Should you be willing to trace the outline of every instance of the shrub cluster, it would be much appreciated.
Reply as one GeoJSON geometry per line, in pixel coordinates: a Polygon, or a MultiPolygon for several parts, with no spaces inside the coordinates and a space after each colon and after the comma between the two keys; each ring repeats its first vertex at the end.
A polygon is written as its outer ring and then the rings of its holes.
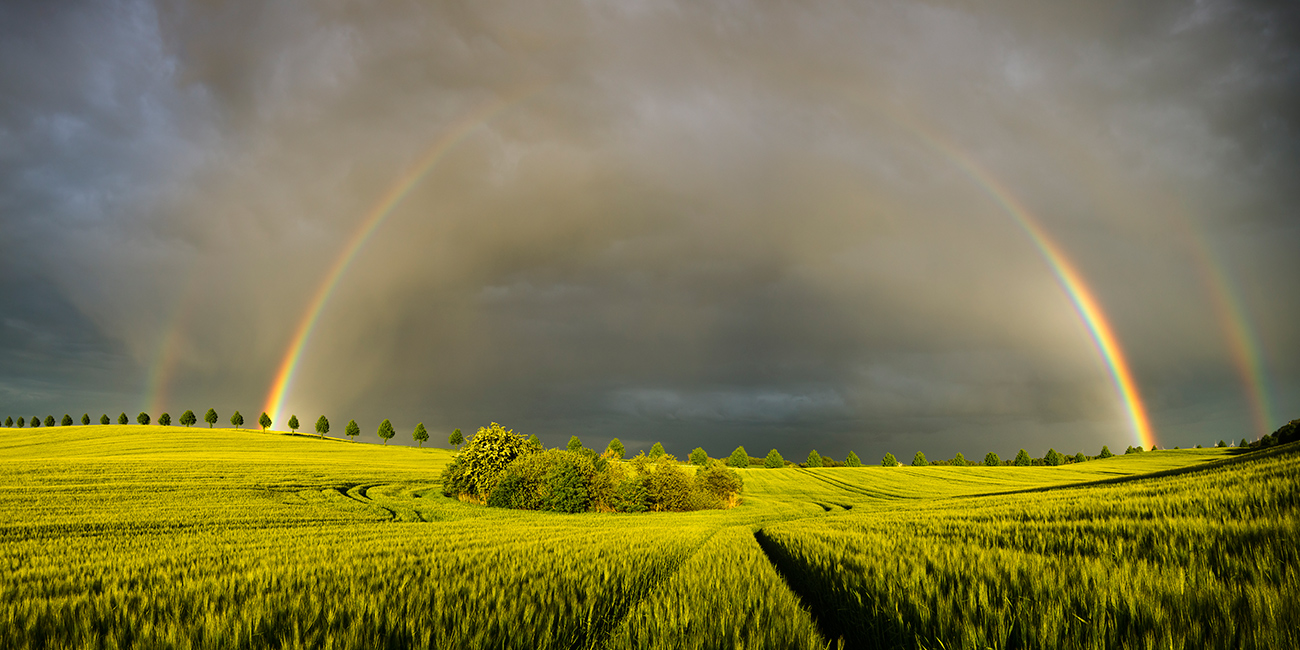
{"type": "Polygon", "coordinates": [[[727,508],[738,505],[743,483],[737,472],[714,459],[696,468],[683,467],[673,455],[662,453],[653,459],[641,453],[624,463],[588,448],[543,449],[517,434],[494,423],[479,430],[442,474],[444,494],[493,507],[573,513],[588,511],[619,512],[676,511],[727,508]]]}

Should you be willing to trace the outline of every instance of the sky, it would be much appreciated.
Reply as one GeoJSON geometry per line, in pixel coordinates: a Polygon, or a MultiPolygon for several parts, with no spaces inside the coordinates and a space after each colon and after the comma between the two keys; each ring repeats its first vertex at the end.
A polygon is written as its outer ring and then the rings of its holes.
{"type": "Polygon", "coordinates": [[[387,417],[404,445],[420,421],[436,443],[494,421],[560,446],[573,434],[594,448],[617,436],[634,452],[658,441],[681,457],[698,445],[718,457],[743,444],[750,454],[896,456],[1087,452],[1157,441],[1162,448],[1255,438],[1300,415],[1300,11],[1294,3],[786,2],[105,2],[0,3],[0,417],[215,410],[313,422],[324,413],[338,431],[355,418],[368,442],[387,417]]]}

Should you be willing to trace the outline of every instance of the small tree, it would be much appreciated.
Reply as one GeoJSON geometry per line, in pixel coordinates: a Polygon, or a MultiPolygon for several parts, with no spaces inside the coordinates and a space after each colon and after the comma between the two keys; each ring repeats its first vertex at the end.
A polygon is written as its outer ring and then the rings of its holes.
{"type": "Polygon", "coordinates": [[[380,424],[378,428],[378,434],[380,438],[384,440],[384,444],[386,445],[388,440],[395,436],[395,431],[391,423],[388,419],[384,419],[380,424]]]}
{"type": "Polygon", "coordinates": [[[736,468],[748,468],[750,464],[749,457],[743,446],[739,446],[731,454],[727,462],[728,466],[736,468]]]}
{"type": "Polygon", "coordinates": [[[958,452],[952,460],[950,465],[961,467],[967,466],[967,462],[964,456],[961,452],[958,452]]]}
{"type": "Polygon", "coordinates": [[[56,419],[51,415],[47,415],[44,423],[46,427],[52,427],[56,425],[56,419]]]}
{"type": "Polygon", "coordinates": [[[141,412],[137,417],[137,422],[141,425],[146,425],[150,424],[151,419],[149,415],[145,412],[141,412]]]}
{"type": "Polygon", "coordinates": [[[1045,455],[1043,459],[1046,465],[1051,466],[1060,466],[1063,462],[1063,456],[1052,447],[1045,455]]]}
{"type": "Polygon", "coordinates": [[[900,465],[900,464],[896,457],[888,451],[882,459],[881,465],[884,467],[896,467],[900,465]]]}
{"type": "Polygon", "coordinates": [[[88,413],[84,413],[81,419],[81,423],[83,426],[87,426],[91,424],[91,419],[88,413]]]}
{"type": "Polygon", "coordinates": [[[418,423],[413,432],[413,438],[418,444],[418,446],[422,448],[423,442],[427,441],[429,436],[427,430],[423,424],[424,423],[418,423]]]}
{"type": "Polygon", "coordinates": [[[1087,461],[1087,457],[1081,452],[1078,452],[1073,459],[1075,463],[1082,463],[1087,461]]]}
{"type": "Polygon", "coordinates": [[[993,467],[1001,465],[1001,460],[997,454],[993,452],[990,452],[985,455],[984,464],[987,466],[993,467]]]}
{"type": "Polygon", "coordinates": [[[654,461],[665,454],[665,450],[660,442],[656,442],[651,448],[647,456],[648,459],[654,461]]]}
{"type": "Polygon", "coordinates": [[[691,464],[703,467],[708,465],[709,458],[706,451],[700,447],[696,447],[689,455],[688,459],[691,464]]]}
{"type": "Polygon", "coordinates": [[[73,424],[73,420],[69,414],[65,414],[61,421],[61,426],[70,426],[73,424]]]}
{"type": "Polygon", "coordinates": [[[129,423],[129,419],[123,411],[119,416],[117,421],[119,425],[125,425],[129,423]]]}
{"type": "Polygon", "coordinates": [[[244,423],[244,419],[241,413],[237,410],[231,415],[230,421],[235,427],[237,430],[244,423]]]}
{"type": "Polygon", "coordinates": [[[214,409],[210,408],[205,415],[204,419],[207,424],[208,422],[210,429],[219,420],[218,415],[214,409]]]}
{"type": "Polygon", "coordinates": [[[1244,437],[1240,442],[1238,446],[1240,447],[1238,448],[1245,448],[1249,446],[1248,440],[1244,437]]]}
{"type": "Polygon", "coordinates": [[[824,463],[822,458],[815,449],[809,452],[806,462],[806,466],[810,468],[815,467],[823,467],[824,463]]]}
{"type": "Polygon", "coordinates": [[[912,466],[917,467],[924,466],[928,465],[925,455],[919,450],[915,455],[912,462],[912,466]]]}
{"type": "Polygon", "coordinates": [[[1032,460],[1025,449],[1021,449],[1015,459],[1013,464],[1016,466],[1032,466],[1032,460]]]}
{"type": "Polygon", "coordinates": [[[360,431],[359,427],[354,419],[349,421],[345,428],[344,433],[351,439],[355,440],[355,436],[359,435],[360,431]]]}
{"type": "Polygon", "coordinates": [[[579,452],[583,447],[583,446],[579,438],[575,435],[569,439],[567,445],[567,449],[572,452],[579,452]]]}
{"type": "Polygon", "coordinates": [[[4,426],[8,427],[12,427],[14,424],[14,422],[11,416],[7,417],[5,421],[4,426]]]}
{"type": "Polygon", "coordinates": [[[608,445],[606,451],[612,458],[621,459],[625,456],[626,450],[623,444],[618,438],[614,438],[608,445]]]}
{"type": "Polygon", "coordinates": [[[31,428],[39,428],[41,425],[41,421],[40,416],[33,416],[30,421],[31,428]]]}
{"type": "Polygon", "coordinates": [[[1221,439],[1217,444],[1216,446],[1220,448],[1224,448],[1228,447],[1228,445],[1225,441],[1221,439]]]}
{"type": "Polygon", "coordinates": [[[101,425],[110,425],[110,418],[106,414],[102,414],[100,420],[101,425]]]}
{"type": "Polygon", "coordinates": [[[527,439],[527,443],[535,449],[540,451],[542,448],[542,444],[538,436],[534,434],[530,434],[527,439]]]}
{"type": "Polygon", "coordinates": [[[460,429],[456,427],[449,437],[449,443],[454,447],[459,448],[465,441],[464,437],[460,429]]]}
{"type": "Polygon", "coordinates": [[[322,414],[318,419],[315,425],[316,432],[323,438],[330,430],[330,425],[328,419],[322,414]]]}
{"type": "Polygon", "coordinates": [[[159,424],[162,426],[170,426],[172,421],[171,420],[171,416],[166,412],[162,412],[159,417],[159,424]]]}
{"type": "Polygon", "coordinates": [[[862,465],[860,458],[856,454],[854,451],[850,451],[846,457],[845,461],[845,465],[849,467],[861,467],[862,465]]]}
{"type": "Polygon", "coordinates": [[[17,421],[17,426],[18,428],[22,428],[24,427],[26,422],[24,417],[20,416],[17,421]]]}
{"type": "Polygon", "coordinates": [[[263,431],[264,431],[273,424],[272,420],[266,412],[263,412],[259,418],[259,423],[263,431]]]}
{"type": "Polygon", "coordinates": [[[182,415],[179,421],[183,426],[189,427],[197,422],[197,418],[192,410],[186,410],[182,415]]]}
{"type": "Polygon", "coordinates": [[[296,416],[297,415],[291,414],[291,415],[287,423],[287,425],[291,428],[291,432],[296,433],[296,430],[301,427],[299,421],[296,416]]]}
{"type": "Polygon", "coordinates": [[[783,458],[776,449],[772,449],[765,458],[764,463],[764,467],[769,468],[784,468],[785,462],[783,458]]]}
{"type": "Polygon", "coordinates": [[[1098,457],[1104,459],[1113,457],[1114,454],[1109,450],[1108,446],[1104,445],[1100,452],[1098,457]]]}

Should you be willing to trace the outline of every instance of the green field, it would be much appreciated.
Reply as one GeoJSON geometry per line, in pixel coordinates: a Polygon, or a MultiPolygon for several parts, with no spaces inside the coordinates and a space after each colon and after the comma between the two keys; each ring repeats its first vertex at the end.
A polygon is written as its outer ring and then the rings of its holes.
{"type": "Polygon", "coordinates": [[[738,508],[684,513],[566,514],[490,509],[443,497],[436,481],[451,451],[378,446],[261,431],[147,426],[74,426],[2,430],[0,453],[0,647],[7,648],[613,648],[856,647],[973,648],[1287,648],[1300,647],[1300,448],[1295,443],[1245,455],[1222,449],[1149,452],[1057,467],[897,467],[743,470],[745,500],[738,508]]]}

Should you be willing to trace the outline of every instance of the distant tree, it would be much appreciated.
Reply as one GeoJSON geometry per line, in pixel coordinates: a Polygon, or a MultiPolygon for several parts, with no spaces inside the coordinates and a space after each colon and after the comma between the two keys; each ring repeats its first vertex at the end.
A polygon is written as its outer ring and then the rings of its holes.
{"type": "Polygon", "coordinates": [[[395,436],[395,431],[391,423],[388,419],[384,419],[380,424],[378,428],[378,434],[380,438],[384,440],[384,444],[386,445],[388,440],[395,436]]]}
{"type": "Polygon", "coordinates": [[[158,421],[161,426],[170,426],[172,421],[171,422],[171,417],[168,412],[164,412],[160,414],[158,421]]]}
{"type": "Polygon", "coordinates": [[[567,449],[572,452],[579,452],[583,447],[583,446],[579,438],[575,435],[569,439],[567,445],[567,449]]]}
{"type": "Polygon", "coordinates": [[[749,457],[743,446],[738,446],[732,453],[728,459],[727,464],[728,466],[736,468],[748,468],[750,464],[749,457]]]}
{"type": "Polygon", "coordinates": [[[189,427],[197,422],[197,418],[192,410],[186,410],[180,417],[179,423],[187,427],[189,427]]]}
{"type": "Polygon", "coordinates": [[[328,420],[325,415],[321,415],[316,422],[315,429],[318,434],[323,438],[330,430],[330,425],[328,420]]]}
{"type": "Polygon", "coordinates": [[[764,461],[764,467],[769,468],[779,468],[784,467],[785,462],[783,458],[776,449],[772,449],[767,455],[764,461]]]}
{"type": "Polygon", "coordinates": [[[1243,438],[1239,444],[1239,448],[1245,448],[1249,446],[1249,444],[1246,438],[1243,438]]]}
{"type": "Polygon", "coordinates": [[[244,419],[241,413],[237,410],[231,415],[230,422],[235,426],[236,430],[244,424],[244,419]]]}
{"type": "Polygon", "coordinates": [[[269,415],[264,411],[259,418],[259,423],[263,431],[264,431],[273,424],[273,422],[269,415]]]}
{"type": "Polygon", "coordinates": [[[87,426],[91,424],[91,419],[88,413],[84,413],[81,419],[81,423],[83,426],[87,426]]]}
{"type": "Polygon", "coordinates": [[[807,467],[823,467],[824,463],[822,458],[815,449],[809,452],[806,462],[807,467]]]}
{"type": "Polygon", "coordinates": [[[52,427],[56,425],[56,419],[51,415],[47,415],[44,422],[44,426],[48,427],[52,427]]]}
{"type": "Polygon", "coordinates": [[[861,467],[862,465],[860,458],[856,454],[854,451],[850,451],[846,457],[845,461],[845,465],[849,467],[861,467]]]}
{"type": "Polygon", "coordinates": [[[129,419],[123,411],[119,416],[117,421],[119,425],[125,425],[129,423],[129,419]]]}
{"type": "Polygon", "coordinates": [[[1219,448],[1224,448],[1228,447],[1228,445],[1225,441],[1221,439],[1217,444],[1216,446],[1219,448]]]}
{"type": "Polygon", "coordinates": [[[1103,459],[1113,457],[1114,454],[1109,450],[1108,446],[1104,445],[1098,457],[1103,459]]]}
{"type": "Polygon", "coordinates": [[[102,414],[100,420],[101,425],[109,425],[110,423],[110,418],[106,415],[108,414],[102,414]]]}
{"type": "Polygon", "coordinates": [[[543,446],[539,438],[534,434],[530,434],[527,439],[528,444],[537,450],[541,450],[543,446]]]}
{"type": "Polygon", "coordinates": [[[690,463],[702,467],[708,465],[709,458],[706,452],[701,447],[697,447],[690,453],[688,458],[690,463]]]}
{"type": "Polygon", "coordinates": [[[300,428],[300,424],[295,414],[291,414],[287,424],[291,429],[291,432],[296,433],[297,428],[300,428]]]}
{"type": "Polygon", "coordinates": [[[1063,456],[1053,448],[1048,450],[1043,459],[1045,464],[1049,466],[1058,466],[1063,464],[1064,460],[1063,456]]]}
{"type": "Polygon", "coordinates": [[[1087,461],[1087,457],[1081,452],[1078,452],[1073,459],[1075,463],[1082,463],[1087,461]]]}
{"type": "Polygon", "coordinates": [[[922,451],[918,451],[915,455],[912,462],[912,466],[917,467],[929,465],[925,456],[922,451]]]}
{"type": "Polygon", "coordinates": [[[647,456],[649,460],[657,460],[659,457],[664,455],[665,451],[661,443],[657,441],[651,448],[647,456]]]}
{"type": "Polygon", "coordinates": [[[61,421],[61,426],[69,426],[73,425],[73,420],[69,414],[65,414],[61,421]]]}
{"type": "Polygon", "coordinates": [[[1015,459],[1013,464],[1016,466],[1032,466],[1032,460],[1025,449],[1021,449],[1015,459]]]}
{"type": "Polygon", "coordinates": [[[146,425],[150,424],[151,419],[149,415],[145,412],[141,412],[137,417],[137,422],[141,425],[146,425]]]}
{"type": "Polygon", "coordinates": [[[952,460],[951,465],[955,466],[964,467],[968,464],[964,456],[961,452],[958,452],[952,460]]]}
{"type": "Polygon", "coordinates": [[[17,421],[17,427],[22,429],[25,425],[25,421],[24,417],[20,416],[17,421]]]}
{"type": "Polygon", "coordinates": [[[882,459],[882,466],[887,467],[896,467],[900,465],[899,461],[897,459],[891,452],[887,452],[882,459]]]}
{"type": "Polygon", "coordinates": [[[344,432],[350,439],[355,440],[355,438],[360,432],[359,426],[357,424],[354,419],[351,419],[345,427],[345,431],[344,432]]]}
{"type": "Polygon", "coordinates": [[[457,428],[449,435],[449,444],[457,448],[465,442],[464,436],[459,428],[457,428]]]}
{"type": "MultiPolygon", "coordinates": [[[[1196,447],[1198,449],[1199,449],[1203,448],[1201,444],[1197,444],[1196,447]]],[[[1154,446],[1153,449],[1154,451],[1154,446]]]]}
{"type": "Polygon", "coordinates": [[[31,428],[39,428],[41,425],[41,421],[39,416],[33,416],[30,421],[31,428]]]}
{"type": "Polygon", "coordinates": [[[984,464],[987,466],[998,466],[1001,464],[1001,460],[997,454],[993,452],[986,453],[984,460],[984,464]]]}
{"type": "Polygon", "coordinates": [[[5,421],[4,426],[8,427],[12,427],[14,424],[14,422],[11,416],[7,417],[5,421]]]}
{"type": "Polygon", "coordinates": [[[613,438],[607,447],[606,452],[612,457],[618,459],[622,459],[626,452],[626,450],[623,444],[618,438],[613,438]]]}
{"type": "Polygon", "coordinates": [[[413,438],[418,444],[418,446],[422,448],[422,444],[429,439],[427,430],[423,424],[424,423],[418,423],[413,432],[413,438]]]}
{"type": "Polygon", "coordinates": [[[208,422],[210,429],[218,420],[218,415],[214,409],[210,408],[205,415],[204,420],[207,424],[208,422]]]}

